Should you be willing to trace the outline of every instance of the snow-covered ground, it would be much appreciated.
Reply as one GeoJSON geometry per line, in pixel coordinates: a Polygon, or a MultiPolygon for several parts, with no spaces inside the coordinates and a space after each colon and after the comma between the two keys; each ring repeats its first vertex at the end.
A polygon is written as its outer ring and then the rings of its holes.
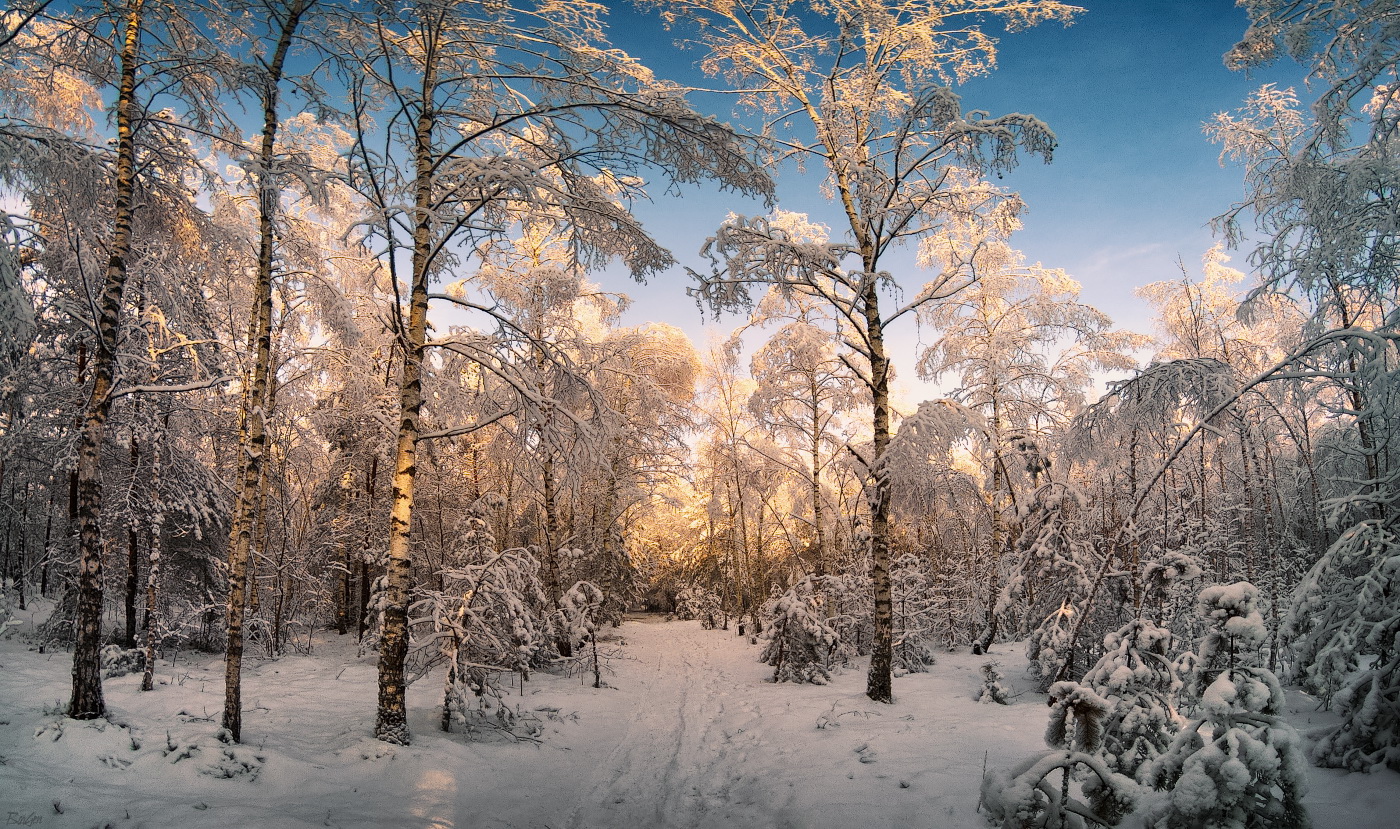
{"type": "MultiPolygon", "coordinates": [[[[827,686],[773,685],[756,647],[726,631],[702,631],[696,623],[630,620],[614,633],[621,654],[597,691],[575,678],[538,673],[511,701],[542,724],[539,740],[474,742],[438,731],[441,682],[430,676],[410,688],[412,747],[391,747],[371,739],[375,693],[374,657],[357,658],[351,637],[323,636],[312,655],[247,661],[243,746],[227,746],[214,739],[223,696],[220,659],[182,654],[158,666],[156,691],[139,693],[139,674],[111,679],[105,685],[111,721],[75,722],[58,714],[67,699],[71,654],[37,654],[18,638],[0,643],[0,818],[6,826],[81,827],[447,827],[544,829],[660,829],[664,827],[984,827],[976,806],[983,767],[1006,766],[1040,749],[1047,711],[1043,696],[1026,690],[1020,646],[1000,645],[993,656],[1018,694],[1009,707],[974,702],[984,656],[942,654],[930,673],[897,678],[895,706],[876,705],[863,697],[864,672],[848,669],[827,686]]],[[[1308,805],[1318,829],[1364,829],[1400,826],[1400,774],[1354,775],[1311,769],[1308,805]]],[[[1291,695],[1300,729],[1323,723],[1306,698],[1291,695]]]]}

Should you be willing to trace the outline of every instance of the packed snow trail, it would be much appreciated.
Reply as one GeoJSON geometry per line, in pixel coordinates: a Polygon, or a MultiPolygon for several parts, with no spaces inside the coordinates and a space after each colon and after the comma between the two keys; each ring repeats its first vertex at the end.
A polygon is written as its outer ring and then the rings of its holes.
{"type": "MultiPolygon", "coordinates": [[[[694,625],[629,624],[626,636],[634,661],[624,675],[638,686],[625,733],[602,764],[566,825],[572,829],[647,829],[661,827],[799,826],[786,813],[793,797],[764,788],[747,761],[750,750],[763,747],[754,729],[759,719],[754,701],[735,698],[736,679],[729,667],[733,650],[745,651],[732,637],[700,629],[694,625]]],[[[745,670],[746,680],[762,668],[745,670]]]]}
{"type": "MultiPolygon", "coordinates": [[[[829,686],[773,684],[771,668],[757,662],[759,648],[729,632],[650,617],[604,631],[606,651],[613,653],[600,690],[579,678],[541,672],[511,694],[510,703],[541,726],[536,740],[478,740],[440,732],[441,673],[426,677],[408,689],[413,745],[392,747],[373,739],[375,667],[373,654],[358,655],[353,638],[319,633],[312,653],[245,664],[244,745],[226,746],[216,738],[223,674],[218,656],[183,654],[158,666],[156,691],[139,693],[139,674],[112,678],[104,683],[111,719],[77,723],[60,715],[70,679],[71,654],[34,652],[20,639],[0,640],[0,812],[9,823],[62,829],[98,826],[185,829],[428,829],[805,829],[986,828],[976,806],[983,765],[1004,768],[1043,749],[1044,696],[1030,691],[1020,646],[997,645],[995,656],[1015,694],[1012,706],[982,705],[972,701],[986,657],[943,653],[929,673],[896,678],[896,704],[879,706],[865,698],[862,666],[835,673],[829,686]]],[[[1400,774],[1352,775],[1310,768],[1309,807],[1316,829],[1382,829],[1400,809],[1400,774]]],[[[1324,725],[1313,700],[1289,697],[1297,726],[1324,725]]]]}

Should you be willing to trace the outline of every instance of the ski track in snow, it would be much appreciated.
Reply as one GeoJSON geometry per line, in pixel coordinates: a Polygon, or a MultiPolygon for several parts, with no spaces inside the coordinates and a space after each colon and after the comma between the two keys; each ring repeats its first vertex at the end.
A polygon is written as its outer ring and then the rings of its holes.
{"type": "MultiPolygon", "coordinates": [[[[0,818],[8,825],[177,829],[428,829],[986,829],[976,804],[983,765],[1003,768],[1044,749],[1045,696],[1031,692],[1020,645],[999,645],[994,655],[1017,695],[1010,707],[974,703],[983,656],[943,653],[929,673],[896,678],[894,706],[876,705],[865,698],[862,666],[836,673],[830,686],[772,684],[755,646],[725,631],[647,617],[604,632],[620,650],[599,690],[575,678],[540,673],[509,701],[542,718],[540,742],[475,742],[437,730],[442,691],[440,671],[409,687],[412,746],[395,748],[371,739],[375,693],[374,655],[356,656],[352,637],[323,636],[314,655],[247,660],[244,677],[244,745],[227,749],[213,738],[222,701],[222,663],[218,656],[184,654],[158,666],[156,692],[141,694],[137,675],[105,682],[112,722],[75,723],[56,714],[68,692],[71,653],[37,654],[18,639],[0,642],[0,818]],[[210,769],[234,769],[231,780],[210,773],[210,769]]],[[[1316,829],[1389,829],[1400,812],[1400,774],[1350,775],[1312,768],[1307,803],[1316,829]]],[[[1335,721],[1313,712],[1314,702],[1290,692],[1292,719],[1303,730],[1335,721]]]]}

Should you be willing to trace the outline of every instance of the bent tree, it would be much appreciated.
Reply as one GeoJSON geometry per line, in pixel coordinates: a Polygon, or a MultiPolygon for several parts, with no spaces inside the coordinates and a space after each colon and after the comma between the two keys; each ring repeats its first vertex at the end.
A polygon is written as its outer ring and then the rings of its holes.
{"type": "Polygon", "coordinates": [[[1348,483],[1329,499],[1330,521],[1342,531],[1299,584],[1284,630],[1294,643],[1298,672],[1312,689],[1326,695],[1338,693],[1342,724],[1314,747],[1314,760],[1327,766],[1369,770],[1382,763],[1400,769],[1400,660],[1396,656],[1400,505],[1400,472],[1392,458],[1399,427],[1395,380],[1400,344],[1394,300],[1400,287],[1400,236],[1396,224],[1400,100],[1394,78],[1400,66],[1393,2],[1247,0],[1250,23],[1242,41],[1226,56],[1227,64],[1245,70],[1286,54],[1305,66],[1320,95],[1305,115],[1292,92],[1265,86],[1252,95],[1241,113],[1218,115],[1209,130],[1227,155],[1245,163],[1246,196],[1222,221],[1235,236],[1240,219],[1251,212],[1264,240],[1252,254],[1264,280],[1251,299],[1276,293],[1307,297],[1313,310],[1310,325],[1331,346],[1322,362],[1304,368],[1331,387],[1319,396],[1334,419],[1349,423],[1355,437],[1339,443],[1347,457],[1339,479],[1348,483]]]}
{"type": "Polygon", "coordinates": [[[705,247],[714,264],[709,274],[698,274],[697,296],[715,312],[752,308],[754,291],[771,289],[784,299],[810,298],[830,304],[846,362],[870,394],[872,442],[862,457],[870,519],[870,561],[875,633],[867,693],[875,701],[892,702],[892,612],[890,574],[890,488],[882,461],[892,433],[891,364],[885,345],[885,329],[900,318],[956,295],[977,277],[961,265],[944,269],[900,305],[896,278],[885,270],[887,257],[896,245],[923,240],[954,215],[1007,216],[1019,203],[979,179],[1014,167],[1021,151],[1049,159],[1056,141],[1047,126],[1033,116],[964,111],[950,84],[988,72],[994,63],[997,41],[983,30],[993,20],[1012,31],[1050,21],[1069,23],[1080,9],[1055,0],[964,3],[951,0],[842,0],[810,5],[789,0],[687,0],[650,3],[670,24],[689,23],[706,71],[724,78],[737,92],[741,106],[758,117],[770,164],[802,163],[825,171],[824,193],[836,201],[846,222],[840,242],[796,237],[779,222],[738,217],[726,223],[705,247]]]}
{"type": "MultiPolygon", "coordinates": [[[[510,3],[463,4],[446,0],[420,0],[395,6],[377,5],[373,19],[359,29],[347,75],[358,129],[350,176],[375,213],[375,238],[402,301],[391,312],[399,354],[399,411],[384,592],[376,737],[404,745],[410,741],[404,700],[411,570],[410,540],[428,348],[454,342],[429,343],[428,312],[432,283],[451,274],[462,278],[484,243],[511,235],[525,217],[542,214],[558,217],[558,232],[569,239],[575,266],[586,268],[618,257],[639,280],[672,262],[670,255],[648,238],[628,206],[643,193],[642,172],[659,168],[673,184],[715,177],[728,187],[767,195],[772,185],[730,129],[693,111],[675,86],[655,80],[650,72],[622,53],[602,47],[601,6],[550,4],[513,9],[510,3]]],[[[469,279],[456,291],[435,296],[496,325],[511,325],[478,297],[469,279]]]]}

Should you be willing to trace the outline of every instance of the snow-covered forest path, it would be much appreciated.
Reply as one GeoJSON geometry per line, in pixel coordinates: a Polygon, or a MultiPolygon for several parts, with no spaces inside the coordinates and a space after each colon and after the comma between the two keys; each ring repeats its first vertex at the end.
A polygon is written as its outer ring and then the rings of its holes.
{"type": "MultiPolygon", "coordinates": [[[[412,746],[394,748],[371,738],[376,670],[372,654],[357,655],[353,638],[318,633],[313,654],[250,660],[245,669],[244,745],[228,746],[214,738],[223,693],[220,657],[183,654],[157,668],[157,690],[141,694],[138,674],[112,678],[105,683],[110,719],[78,724],[59,715],[68,688],[71,654],[34,652],[19,639],[0,640],[0,817],[46,828],[95,826],[200,829],[337,827],[341,829],[805,829],[986,828],[976,806],[983,766],[1006,767],[1043,749],[1044,696],[1030,692],[1019,645],[998,645],[994,656],[1018,694],[1009,707],[974,702],[982,658],[965,652],[942,654],[930,673],[897,678],[895,705],[876,705],[864,697],[864,670],[847,669],[826,686],[772,684],[755,646],[729,632],[644,617],[605,632],[604,650],[613,654],[600,690],[578,677],[541,673],[510,695],[509,703],[541,726],[537,740],[472,740],[438,730],[442,689],[439,673],[409,687],[412,746]]],[[[1400,774],[1352,775],[1311,768],[1309,806],[1316,829],[1382,829],[1400,809],[1400,774]]],[[[1291,707],[1295,724],[1304,730],[1321,722],[1301,697],[1291,707]]]]}
{"type": "Polygon", "coordinates": [[[635,700],[624,733],[598,768],[566,826],[572,829],[603,827],[801,826],[787,811],[793,798],[772,787],[774,771],[767,763],[785,752],[765,744],[758,727],[761,708],[748,694],[735,693],[749,685],[755,670],[746,662],[736,676],[731,652],[749,650],[737,646],[733,638],[702,630],[693,625],[642,623],[626,628],[632,663],[618,673],[634,686],[635,700]],[[755,768],[754,757],[761,758],[762,768],[755,768]]]}

